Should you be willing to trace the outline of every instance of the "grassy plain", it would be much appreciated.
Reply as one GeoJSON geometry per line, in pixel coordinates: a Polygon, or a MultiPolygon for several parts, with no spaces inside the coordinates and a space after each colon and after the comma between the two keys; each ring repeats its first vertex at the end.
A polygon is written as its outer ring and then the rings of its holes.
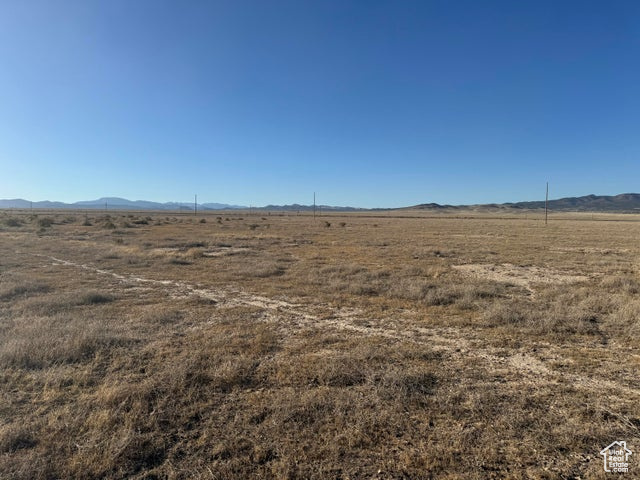
{"type": "Polygon", "coordinates": [[[625,440],[632,451],[630,475],[640,473],[640,398],[640,216],[631,215],[553,215],[547,227],[539,214],[429,214],[418,212],[328,215],[314,219],[308,215],[235,212],[191,216],[168,213],[0,212],[0,479],[93,478],[180,479],[315,478],[445,478],[605,478],[599,451],[614,440],[625,440]]]}

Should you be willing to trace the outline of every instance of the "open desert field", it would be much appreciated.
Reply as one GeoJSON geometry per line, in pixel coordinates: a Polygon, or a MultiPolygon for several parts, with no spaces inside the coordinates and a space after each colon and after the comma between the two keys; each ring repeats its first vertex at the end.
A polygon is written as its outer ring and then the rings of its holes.
{"type": "Polygon", "coordinates": [[[389,479],[608,478],[600,451],[614,441],[624,441],[633,452],[625,479],[640,477],[640,242],[640,215],[554,214],[546,227],[540,212],[505,216],[478,213],[430,215],[418,212],[313,216],[248,212],[190,214],[123,212],[99,213],[0,211],[0,479],[132,478],[137,479],[389,479]]]}

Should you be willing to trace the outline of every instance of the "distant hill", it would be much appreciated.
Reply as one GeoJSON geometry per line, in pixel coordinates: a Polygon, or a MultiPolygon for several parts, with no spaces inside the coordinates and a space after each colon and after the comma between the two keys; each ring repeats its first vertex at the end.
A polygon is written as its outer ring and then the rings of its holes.
{"type": "MultiPolygon", "coordinates": [[[[604,196],[590,195],[579,197],[570,197],[549,201],[548,206],[549,210],[566,211],[627,211],[631,212],[640,210],[640,194],[634,193],[626,193],[613,196],[604,196]]],[[[522,202],[504,205],[519,208],[533,209],[544,208],[544,201],[522,202]]]]}
{"type": "Polygon", "coordinates": [[[425,204],[421,204],[410,207],[406,207],[409,209],[430,210],[460,209],[468,208],[468,206],[458,205],[459,206],[453,205],[449,205],[447,204],[443,205],[436,203],[427,203],[425,204]]]}
{"type": "MultiPolygon", "coordinates": [[[[554,211],[575,211],[602,212],[636,212],[640,213],[640,194],[634,193],[626,193],[613,196],[606,196],[590,195],[579,197],[570,197],[552,200],[549,200],[548,205],[549,210],[554,211]]],[[[530,201],[523,202],[496,204],[462,205],[455,206],[449,205],[441,205],[434,203],[415,205],[409,209],[432,210],[455,209],[490,210],[496,209],[507,210],[542,209],[545,207],[545,201],[530,201]]]]}
{"type": "MultiPolygon", "coordinates": [[[[0,208],[30,208],[32,202],[22,199],[5,199],[0,201],[0,208]]],[[[33,202],[33,206],[37,208],[65,208],[66,204],[59,202],[42,201],[40,202],[33,202]]]]}
{"type": "MultiPolygon", "coordinates": [[[[314,205],[289,204],[291,205],[269,205],[259,208],[260,210],[277,211],[313,211],[314,205]]],[[[367,211],[372,209],[343,206],[339,206],[317,205],[315,208],[317,212],[338,211],[367,211]]]]}

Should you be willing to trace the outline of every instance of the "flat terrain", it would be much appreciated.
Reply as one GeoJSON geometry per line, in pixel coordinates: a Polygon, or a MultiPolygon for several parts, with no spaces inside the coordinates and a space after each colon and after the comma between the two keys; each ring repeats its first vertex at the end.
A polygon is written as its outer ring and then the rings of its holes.
{"type": "Polygon", "coordinates": [[[626,479],[640,474],[640,376],[640,215],[552,215],[547,227],[537,212],[510,216],[401,214],[312,216],[234,213],[197,215],[129,212],[89,213],[0,211],[0,479],[91,478],[335,479],[456,478],[607,478],[599,450],[620,439],[634,452],[626,479]]]}

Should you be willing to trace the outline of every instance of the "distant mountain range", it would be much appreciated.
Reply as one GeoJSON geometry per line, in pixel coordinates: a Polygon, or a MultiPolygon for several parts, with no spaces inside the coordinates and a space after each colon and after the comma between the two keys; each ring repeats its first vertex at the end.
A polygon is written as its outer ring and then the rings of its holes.
{"type": "MultiPolygon", "coordinates": [[[[640,213],[640,194],[636,193],[626,193],[613,196],[606,196],[590,195],[579,197],[570,197],[552,200],[548,200],[548,209],[551,211],[564,211],[613,212],[635,212],[640,213]]],[[[490,210],[496,209],[505,210],[517,210],[542,209],[546,206],[544,201],[528,201],[523,202],[496,204],[462,205],[440,205],[435,203],[422,204],[407,208],[413,209],[428,210],[457,209],[490,210]]]]}
{"type": "MultiPolygon", "coordinates": [[[[140,200],[133,201],[115,197],[106,197],[95,200],[70,203],[50,201],[31,202],[23,199],[0,200],[0,208],[14,208],[27,209],[32,207],[38,209],[50,208],[55,209],[143,210],[189,211],[193,211],[195,204],[186,202],[171,202],[163,203],[140,200]]],[[[604,196],[590,195],[579,197],[569,197],[548,201],[548,209],[554,211],[627,212],[640,212],[640,193],[626,193],[613,196],[604,196]]],[[[544,208],[545,201],[529,201],[525,202],[494,204],[466,205],[442,205],[435,203],[428,203],[403,208],[398,210],[474,210],[517,210],[540,209],[544,208]]],[[[314,207],[309,205],[290,204],[292,205],[269,205],[262,207],[252,207],[257,210],[274,211],[312,211],[314,207]]],[[[251,207],[218,203],[204,203],[198,205],[198,210],[229,210],[248,209],[251,207]]],[[[394,209],[373,209],[320,205],[315,207],[319,211],[348,211],[389,210],[394,209]]]]}
{"type": "MultiPolygon", "coordinates": [[[[32,202],[22,199],[10,199],[0,200],[0,208],[9,208],[28,209],[32,207],[38,209],[87,209],[110,210],[139,210],[194,211],[194,202],[171,202],[163,203],[141,200],[132,201],[127,199],[115,197],[104,197],[96,200],[84,201],[69,203],[46,201],[32,202]]],[[[312,211],[314,206],[294,204],[288,205],[268,205],[264,207],[252,207],[219,203],[198,203],[197,210],[239,210],[253,208],[257,210],[282,211],[312,211]]],[[[319,211],[349,211],[368,210],[354,207],[341,207],[321,205],[314,207],[319,211]]]]}
{"type": "MultiPolygon", "coordinates": [[[[48,201],[32,202],[22,199],[16,199],[0,200],[0,208],[16,208],[27,209],[32,207],[39,209],[47,208],[60,209],[97,209],[139,210],[194,210],[194,203],[182,202],[171,202],[163,203],[140,200],[133,201],[122,198],[114,197],[104,197],[96,200],[84,201],[80,201],[73,203],[54,202],[48,201]]],[[[198,209],[207,210],[218,210],[245,209],[249,207],[235,205],[231,205],[219,203],[203,203],[198,205],[198,209]]]]}
{"type": "MultiPolygon", "coordinates": [[[[590,195],[579,197],[570,197],[548,201],[548,208],[553,210],[562,211],[627,211],[631,212],[640,210],[640,194],[634,193],[626,193],[613,196],[604,196],[590,195]]],[[[523,202],[512,204],[512,208],[535,209],[544,208],[544,201],[534,201],[532,202],[523,202]]]]}

